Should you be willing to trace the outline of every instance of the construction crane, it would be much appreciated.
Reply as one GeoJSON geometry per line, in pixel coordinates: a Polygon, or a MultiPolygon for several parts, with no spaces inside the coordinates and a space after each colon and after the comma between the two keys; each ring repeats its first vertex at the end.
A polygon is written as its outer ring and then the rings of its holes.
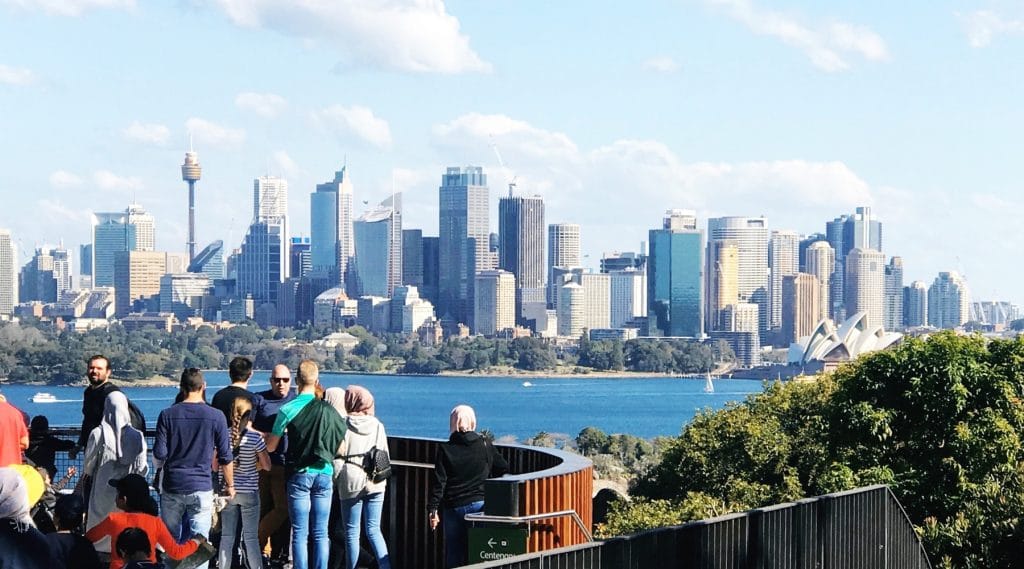
{"type": "MultiPolygon", "coordinates": [[[[499,165],[503,170],[508,170],[504,163],[501,155],[498,149],[497,145],[492,136],[490,145],[492,148],[497,158],[499,165]]],[[[513,175],[512,179],[508,182],[509,193],[509,197],[512,197],[516,186],[517,175],[513,175]]]]}

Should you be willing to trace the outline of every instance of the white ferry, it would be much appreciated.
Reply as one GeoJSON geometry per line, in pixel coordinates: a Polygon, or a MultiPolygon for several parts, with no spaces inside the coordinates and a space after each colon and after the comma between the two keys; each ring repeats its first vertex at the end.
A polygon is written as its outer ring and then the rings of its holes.
{"type": "Polygon", "coordinates": [[[52,394],[43,392],[39,392],[34,395],[29,400],[34,403],[50,403],[57,402],[57,398],[52,394]]]}

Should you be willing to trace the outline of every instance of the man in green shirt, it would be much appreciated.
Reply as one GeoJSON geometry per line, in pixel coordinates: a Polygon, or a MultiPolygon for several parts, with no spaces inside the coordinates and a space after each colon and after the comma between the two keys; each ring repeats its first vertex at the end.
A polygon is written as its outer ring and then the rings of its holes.
{"type": "Polygon", "coordinates": [[[267,451],[274,452],[287,429],[288,447],[286,452],[287,492],[292,531],[292,555],[294,569],[326,569],[329,555],[328,524],[333,492],[333,471],[332,462],[345,438],[346,425],[340,414],[331,406],[315,396],[318,379],[318,368],[315,362],[306,359],[298,367],[296,378],[297,396],[280,408],[271,432],[267,437],[267,451]],[[307,540],[311,545],[307,551],[307,540]]]}

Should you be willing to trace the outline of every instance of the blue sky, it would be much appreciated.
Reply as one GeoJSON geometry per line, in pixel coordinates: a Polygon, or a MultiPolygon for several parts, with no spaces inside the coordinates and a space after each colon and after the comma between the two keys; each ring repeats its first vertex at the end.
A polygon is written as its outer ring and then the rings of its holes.
{"type": "Polygon", "coordinates": [[[252,178],[269,172],[289,179],[292,227],[308,232],[309,193],[347,160],[359,203],[380,201],[394,188],[405,192],[406,226],[437,232],[437,184],[446,165],[484,165],[490,177],[493,210],[513,175],[521,192],[545,196],[548,222],[579,222],[591,266],[604,251],[635,250],[668,208],[694,208],[700,217],[766,214],[772,229],[823,232],[825,220],[868,204],[885,223],[884,250],[904,258],[907,280],[932,280],[940,269],[964,271],[976,299],[1024,300],[1024,279],[1016,253],[1022,249],[1019,144],[1024,129],[1024,4],[1005,1],[819,3],[782,0],[690,0],[641,2],[241,0],[0,0],[0,227],[10,227],[25,249],[62,239],[70,247],[89,240],[88,212],[122,209],[133,198],[157,215],[157,248],[185,251],[187,194],[179,170],[190,131],[204,170],[199,187],[198,241],[221,239],[236,247],[250,218],[252,178]],[[507,168],[500,169],[491,144],[498,146],[507,168]]]}

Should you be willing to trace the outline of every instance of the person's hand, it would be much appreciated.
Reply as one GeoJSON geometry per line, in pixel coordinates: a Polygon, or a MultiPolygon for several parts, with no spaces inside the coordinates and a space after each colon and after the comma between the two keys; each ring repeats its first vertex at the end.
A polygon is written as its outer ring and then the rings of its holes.
{"type": "Polygon", "coordinates": [[[226,495],[227,495],[229,499],[233,500],[236,496],[236,492],[234,487],[233,485],[231,486],[227,486],[226,491],[226,495]]]}
{"type": "Polygon", "coordinates": [[[77,458],[78,453],[82,450],[80,445],[77,445],[68,451],[68,455],[69,459],[74,460],[77,458]]]}
{"type": "Polygon", "coordinates": [[[208,541],[205,536],[204,536],[200,534],[196,534],[198,535],[194,535],[191,539],[197,543],[197,545],[202,545],[208,541]]]}
{"type": "Polygon", "coordinates": [[[440,522],[439,514],[435,511],[429,513],[429,522],[431,531],[436,529],[440,522]]]}

